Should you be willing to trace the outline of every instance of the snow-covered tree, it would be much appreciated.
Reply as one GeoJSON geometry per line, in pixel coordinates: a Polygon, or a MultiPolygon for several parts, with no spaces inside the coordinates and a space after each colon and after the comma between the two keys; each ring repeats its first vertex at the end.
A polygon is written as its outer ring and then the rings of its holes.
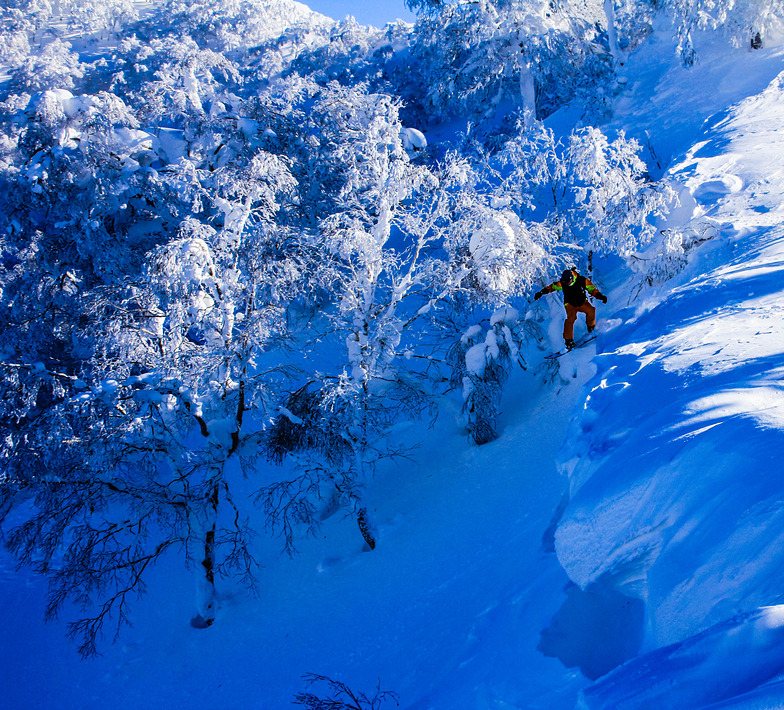
{"type": "Polygon", "coordinates": [[[88,3],[84,3],[77,0],[59,0],[56,7],[60,15],[66,23],[68,30],[78,32],[82,34],[97,33],[101,34],[106,33],[117,32],[126,27],[138,19],[137,5],[131,0],[98,0],[88,3]]]}
{"type": "Polygon", "coordinates": [[[292,63],[292,69],[301,75],[310,77],[322,84],[335,80],[345,83],[354,83],[368,79],[368,74],[377,71],[373,56],[376,49],[387,44],[386,34],[374,28],[359,25],[353,17],[347,17],[333,26],[325,38],[325,42],[298,54],[292,63]]]}
{"type": "Polygon", "coordinates": [[[155,135],[140,130],[125,103],[110,94],[76,97],[63,90],[10,100],[4,178],[8,185],[3,244],[7,266],[3,275],[3,455],[7,485],[3,491],[2,516],[18,504],[36,501],[27,518],[7,531],[9,543],[21,562],[35,566],[52,580],[49,612],[54,615],[67,598],[91,607],[86,618],[71,625],[83,653],[94,653],[97,636],[110,618],[119,625],[127,618],[129,596],[144,590],[144,571],[174,546],[182,550],[187,562],[201,566],[204,589],[197,623],[210,624],[214,616],[214,579],[224,572],[248,577],[253,567],[244,519],[234,507],[229,480],[242,467],[236,464],[248,436],[254,453],[266,401],[281,367],[257,363],[260,353],[279,338],[288,301],[313,285],[300,277],[306,271],[304,246],[290,248],[286,231],[273,225],[281,200],[296,184],[284,162],[260,150],[207,172],[186,161],[162,173],[149,166],[162,164],[166,154],[155,135]],[[176,234],[171,227],[181,212],[199,215],[181,220],[176,234]],[[27,156],[25,173],[19,174],[20,156],[27,156]]]}
{"type": "Polygon", "coordinates": [[[531,232],[549,234],[550,242],[538,239],[550,249],[576,249],[587,256],[594,252],[624,255],[649,241],[654,233],[653,218],[664,213],[675,198],[672,189],[666,184],[655,182],[649,177],[646,166],[639,156],[639,143],[620,134],[612,141],[598,128],[589,127],[573,131],[566,141],[557,140],[550,130],[539,124],[524,126],[515,138],[509,141],[495,159],[503,167],[496,173],[503,193],[514,196],[511,205],[528,223],[531,232]]]}
{"type": "Polygon", "coordinates": [[[30,36],[35,26],[20,9],[6,7],[0,13],[0,64],[15,69],[24,63],[30,53],[30,36]]]}
{"type": "Polygon", "coordinates": [[[436,171],[424,167],[409,159],[396,103],[388,97],[334,84],[319,99],[315,113],[328,110],[333,122],[320,138],[328,165],[336,165],[332,211],[319,221],[319,238],[324,250],[322,272],[328,275],[332,304],[322,312],[329,326],[316,327],[320,338],[325,327],[345,349],[345,356],[332,373],[295,393],[277,421],[273,433],[275,456],[280,460],[289,452],[298,459],[302,473],[297,483],[274,489],[284,531],[287,512],[310,519],[317,510],[307,500],[315,494],[332,495],[323,488],[336,487],[341,503],[354,514],[369,545],[375,545],[370,518],[361,488],[380,458],[394,455],[384,437],[388,428],[399,416],[414,415],[429,403],[416,377],[419,341],[424,331],[419,329],[433,311],[457,294],[480,282],[471,276],[491,267],[492,257],[476,245],[472,257],[468,243],[482,203],[471,191],[464,192],[466,167],[452,157],[436,171]],[[445,260],[443,250],[468,254],[457,261],[445,260]],[[307,428],[318,426],[322,434],[310,434],[307,428]],[[326,449],[331,451],[327,466],[323,457],[326,449]]]}
{"type": "Polygon", "coordinates": [[[549,3],[542,0],[516,0],[502,3],[482,2],[463,2],[445,5],[439,12],[428,13],[418,21],[412,53],[427,78],[422,82],[428,91],[426,108],[432,114],[444,117],[453,113],[457,107],[476,114],[481,119],[511,105],[519,106],[522,113],[543,118],[571,99],[579,98],[591,113],[605,111],[602,95],[610,82],[611,64],[594,25],[595,15],[569,3],[549,3]]]}
{"type": "Polygon", "coordinates": [[[598,128],[587,128],[571,134],[568,152],[574,191],[579,212],[574,226],[588,231],[582,247],[591,252],[627,255],[634,247],[649,242],[655,232],[649,217],[662,215],[674,198],[674,191],[665,184],[655,184],[647,175],[647,168],[639,156],[640,146],[635,140],[628,140],[622,132],[611,142],[598,128]]]}
{"type": "Polygon", "coordinates": [[[164,204],[169,194],[154,172],[142,167],[151,151],[152,136],[138,129],[136,120],[122,101],[108,94],[76,97],[66,90],[50,90],[41,94],[10,97],[3,106],[2,180],[4,208],[0,217],[5,263],[9,265],[2,274],[2,336],[4,364],[0,386],[10,405],[9,416],[23,422],[41,413],[43,403],[64,395],[69,380],[40,373],[30,366],[40,362],[46,372],[75,372],[89,351],[76,335],[83,322],[91,318],[80,299],[84,290],[110,284],[125,274],[138,273],[146,252],[168,234],[167,214],[155,214],[154,204],[164,204]]]}
{"type": "MultiPolygon", "coordinates": [[[[10,546],[21,562],[33,565],[51,578],[49,614],[56,614],[67,598],[84,606],[87,616],[69,626],[83,654],[92,654],[107,622],[121,624],[127,620],[129,597],[144,591],[145,570],[176,548],[187,564],[201,569],[202,590],[195,625],[210,625],[215,617],[215,581],[218,576],[239,576],[252,586],[255,563],[249,544],[252,532],[233,491],[261,442],[261,424],[269,414],[267,397],[285,380],[285,367],[264,360],[264,354],[282,335],[284,304],[278,296],[298,277],[289,254],[283,271],[273,265],[277,232],[256,228],[238,234],[230,223],[221,233],[192,219],[183,222],[179,238],[154,250],[142,278],[85,296],[98,319],[93,329],[93,354],[74,380],[54,393],[59,397],[39,412],[34,427],[11,428],[3,446],[6,476],[2,509],[34,499],[36,505],[7,531],[10,546]]],[[[54,380],[63,376],[40,364],[37,376],[54,380]]]]}
{"type": "Polygon", "coordinates": [[[76,84],[84,75],[84,68],[77,55],[73,52],[69,43],[56,39],[44,47],[40,54],[29,55],[12,75],[11,82],[12,90],[17,93],[44,91],[48,89],[65,90],[74,88],[76,84]]]}
{"type": "Polygon", "coordinates": [[[135,99],[139,107],[140,119],[159,124],[164,118],[170,122],[175,121],[178,128],[188,127],[209,118],[212,102],[220,101],[222,92],[234,87],[239,79],[239,74],[233,62],[221,54],[208,49],[201,48],[192,38],[186,36],[175,38],[168,37],[145,44],[134,42],[126,43],[122,81],[130,84],[132,75],[137,77],[129,87],[136,90],[135,99]]]}
{"type": "MultiPolygon", "coordinates": [[[[67,36],[78,35],[81,42],[97,42],[113,33],[117,35],[138,20],[137,6],[130,0],[95,0],[87,4],[79,0],[59,0],[53,3],[46,0],[8,0],[0,11],[0,34],[12,45],[3,47],[2,53],[18,51],[21,47],[34,48],[44,54],[51,53],[47,46],[54,40],[55,44],[67,36]]],[[[47,88],[71,88],[66,86],[47,88]]]]}
{"type": "MultiPolygon", "coordinates": [[[[433,351],[449,349],[429,333],[429,318],[442,312],[465,328],[472,315],[461,308],[475,304],[495,309],[528,292],[548,261],[547,252],[508,205],[512,202],[486,189],[485,175],[469,160],[450,153],[442,164],[428,169],[409,158],[396,104],[386,97],[332,85],[328,97],[333,122],[324,143],[330,163],[341,166],[333,212],[319,222],[320,237],[326,252],[322,267],[330,272],[334,305],[323,310],[335,338],[347,348],[342,366],[297,390],[277,419],[271,436],[275,459],[297,461],[304,473],[270,489],[270,513],[278,516],[287,541],[291,539],[292,521],[317,522],[317,496],[335,497],[327,490],[333,485],[340,503],[354,512],[370,546],[376,544],[361,487],[380,458],[394,454],[385,438],[389,426],[402,416],[412,415],[428,405],[429,388],[416,379],[433,361],[433,351]]],[[[518,348],[508,323],[499,320],[492,323],[506,355],[518,348]]],[[[475,419],[493,418],[498,399],[491,396],[485,408],[477,395],[473,397],[475,419]]],[[[483,375],[477,375],[477,393],[485,392],[483,375]]],[[[507,361],[499,356],[497,366],[508,373],[507,361]]],[[[500,371],[485,381],[503,383],[500,371]]]]}
{"type": "MultiPolygon", "coordinates": [[[[400,355],[403,333],[420,314],[405,310],[404,302],[425,286],[432,273],[426,248],[443,233],[447,199],[438,193],[437,179],[426,169],[411,164],[403,146],[397,105],[387,96],[369,94],[334,86],[331,97],[333,114],[340,119],[330,140],[330,152],[342,167],[341,188],[337,202],[338,210],[322,221],[319,231],[334,272],[332,287],[337,305],[330,313],[334,329],[345,342],[346,358],[326,400],[349,402],[350,406],[330,405],[345,414],[343,434],[351,449],[350,478],[361,486],[374,464],[373,442],[390,422],[391,409],[381,401],[392,400],[394,390],[407,391],[411,387],[397,378],[392,364],[400,355]],[[413,210],[405,204],[421,189],[433,199],[413,210]],[[401,248],[392,245],[393,230],[403,228],[407,244],[401,248]]],[[[367,541],[373,546],[367,515],[358,493],[351,502],[367,541]]]]}
{"type": "Polygon", "coordinates": [[[605,0],[604,5],[608,24],[617,40],[617,47],[620,51],[633,49],[651,32],[659,19],[668,25],[677,41],[677,50],[685,66],[691,66],[698,58],[697,33],[706,31],[719,33],[727,37],[733,46],[760,48],[767,34],[781,27],[784,4],[778,0],[605,0]]]}
{"type": "Polygon", "coordinates": [[[308,41],[317,41],[323,32],[328,32],[334,21],[309,9],[306,5],[288,0],[221,0],[217,2],[205,0],[165,0],[150,20],[155,27],[165,27],[173,36],[188,35],[198,42],[201,47],[225,54],[247,57],[249,50],[254,50],[268,41],[273,41],[287,32],[297,32],[308,41]]]}

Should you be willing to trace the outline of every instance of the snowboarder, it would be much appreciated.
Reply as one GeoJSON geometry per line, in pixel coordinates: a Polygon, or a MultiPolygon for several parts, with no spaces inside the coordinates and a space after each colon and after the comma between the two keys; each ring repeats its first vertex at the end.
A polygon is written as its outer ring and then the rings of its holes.
{"type": "Polygon", "coordinates": [[[596,322],[596,312],[595,308],[588,299],[587,294],[606,304],[607,298],[589,279],[581,275],[574,267],[564,271],[559,280],[552,283],[534,294],[534,300],[539,300],[543,295],[562,290],[566,314],[563,335],[567,349],[572,349],[575,345],[573,333],[577,315],[581,312],[585,314],[587,329],[589,333],[594,330],[596,322]]]}

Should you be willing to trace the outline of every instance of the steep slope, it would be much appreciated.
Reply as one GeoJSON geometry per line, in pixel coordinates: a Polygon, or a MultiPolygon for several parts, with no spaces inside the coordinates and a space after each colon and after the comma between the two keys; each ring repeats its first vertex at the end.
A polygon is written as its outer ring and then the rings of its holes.
{"type": "MultiPolygon", "coordinates": [[[[569,476],[570,499],[554,537],[558,558],[571,578],[583,589],[621,592],[645,602],[645,650],[681,642],[721,622],[739,613],[754,614],[758,607],[780,603],[784,581],[782,541],[784,486],[777,465],[784,442],[784,399],[780,383],[784,358],[784,331],[780,311],[784,257],[781,196],[784,191],[784,142],[779,129],[784,119],[784,74],[777,75],[764,90],[716,114],[705,124],[684,156],[667,173],[681,188],[681,205],[662,230],[666,238],[674,229],[704,243],[694,247],[686,270],[619,313],[622,322],[603,342],[603,354],[595,360],[599,370],[585,390],[585,405],[561,454],[562,468],[569,476]]],[[[658,651],[642,658],[645,674],[634,661],[616,671],[589,699],[588,707],[702,707],[746,691],[784,670],[784,653],[776,651],[771,660],[768,643],[750,649],[743,646],[744,633],[728,633],[720,643],[735,650],[720,661],[701,651],[712,672],[699,672],[700,662],[666,664],[658,651]],[[748,673],[731,659],[742,656],[753,670],[755,653],[765,673],[748,673]],[[723,686],[710,679],[718,673],[739,681],[723,686]]],[[[749,81],[726,84],[733,91],[759,83],[782,54],[773,49],[767,58],[737,56],[732,72],[745,71],[749,81]]],[[[670,83],[670,95],[682,109],[687,105],[686,85],[670,83]]],[[[613,301],[622,302],[640,286],[630,281],[610,294],[613,301]]],[[[710,82],[725,59],[704,72],[710,82]]],[[[694,129],[681,126],[681,138],[694,129]]],[[[674,114],[662,117],[665,127],[674,114]]]]}

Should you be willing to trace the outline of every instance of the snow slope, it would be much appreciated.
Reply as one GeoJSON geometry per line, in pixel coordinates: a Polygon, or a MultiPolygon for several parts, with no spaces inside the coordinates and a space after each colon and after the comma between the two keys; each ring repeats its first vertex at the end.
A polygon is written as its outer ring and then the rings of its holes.
{"type": "MultiPolygon", "coordinates": [[[[229,710],[284,708],[304,686],[299,676],[307,672],[322,673],[369,692],[379,683],[400,695],[402,708],[502,707],[505,702],[536,708],[570,707],[585,679],[537,651],[539,632],[557,610],[567,580],[553,555],[542,552],[541,538],[561,491],[554,456],[562,439],[581,381],[557,394],[542,388],[539,376],[520,373],[507,393],[501,440],[479,448],[469,446],[455,415],[442,417],[425,446],[412,453],[412,460],[378,475],[367,494],[379,529],[379,546],[365,553],[354,521],[337,515],[327,521],[318,537],[302,543],[294,561],[280,554],[277,541],[258,550],[264,563],[258,600],[241,589],[224,589],[218,621],[208,630],[195,630],[188,625],[194,591],[193,578],[175,567],[159,570],[146,598],[134,608],[134,627],[123,630],[119,644],[102,646],[105,656],[80,662],[60,622],[42,626],[43,591],[39,580],[13,576],[5,558],[0,619],[7,637],[16,641],[0,646],[0,664],[6,677],[19,679],[2,690],[8,708],[202,708],[229,710]]],[[[401,442],[417,432],[400,431],[401,442]]]]}
{"type": "MultiPolygon", "coordinates": [[[[263,569],[258,599],[241,589],[224,588],[218,620],[206,631],[189,626],[195,578],[175,564],[155,571],[146,597],[134,606],[134,624],[99,658],[81,661],[65,635],[65,619],[43,626],[44,591],[40,580],[16,571],[5,553],[0,553],[1,706],[11,708],[271,709],[288,707],[306,672],[323,673],[370,693],[378,684],[399,694],[401,707],[411,710],[625,708],[772,708],[784,706],[781,521],[784,487],[777,470],[782,447],[784,340],[778,303],[784,255],[782,218],[784,89],[782,51],[774,45],[754,54],[708,48],[700,65],[687,73],[655,37],[626,67],[630,80],[620,97],[614,125],[645,138],[681,191],[682,206],[663,227],[694,230],[712,238],[695,249],[686,270],[657,289],[642,289],[607,266],[601,282],[611,301],[599,311],[601,336],[595,343],[560,360],[555,371],[517,372],[505,395],[499,440],[479,448],[469,446],[453,412],[442,417],[410,459],[380,471],[367,493],[379,531],[379,547],[364,553],[354,521],[333,515],[292,561],[280,554],[278,541],[259,541],[263,569]]],[[[554,308],[549,345],[558,346],[559,314],[554,308]]],[[[416,425],[399,430],[401,444],[419,438],[416,425]]]]}
{"type": "Polygon", "coordinates": [[[657,650],[631,661],[618,671],[609,674],[585,692],[579,706],[583,710],[590,708],[679,710],[685,708],[771,708],[782,707],[781,682],[765,683],[781,671],[781,645],[784,640],[784,606],[765,608],[732,618],[682,642],[657,650]],[[749,687],[756,689],[747,693],[749,687]]]}
{"type": "MultiPolygon", "coordinates": [[[[668,174],[681,187],[681,207],[662,228],[695,229],[710,240],[696,248],[685,272],[618,313],[623,322],[603,340],[603,353],[595,360],[599,371],[586,387],[584,409],[575,420],[559,459],[569,479],[570,499],[554,535],[558,557],[571,579],[582,588],[618,591],[645,602],[644,647],[651,652],[619,669],[585,694],[587,708],[698,708],[741,694],[784,671],[784,652],[780,640],[747,628],[769,617],[755,609],[781,603],[784,586],[784,486],[779,463],[784,444],[784,327],[781,316],[784,258],[783,212],[784,166],[784,72],[762,90],[712,116],[668,174]],[[727,621],[739,613],[757,621],[727,621]],[[721,637],[718,657],[709,638],[721,637]],[[676,643],[677,650],[655,650],[676,643]],[[675,660],[685,653],[690,661],[675,660]]],[[[782,57],[777,49],[765,57],[742,57],[733,73],[746,72],[750,81],[731,85],[753,88],[782,57]]],[[[627,283],[611,292],[611,302],[622,302],[637,284],[627,283]]],[[[738,703],[737,707],[782,707],[784,696],[778,691],[774,705],[738,703]]],[[[669,99],[685,105],[672,82],[669,99]]]]}

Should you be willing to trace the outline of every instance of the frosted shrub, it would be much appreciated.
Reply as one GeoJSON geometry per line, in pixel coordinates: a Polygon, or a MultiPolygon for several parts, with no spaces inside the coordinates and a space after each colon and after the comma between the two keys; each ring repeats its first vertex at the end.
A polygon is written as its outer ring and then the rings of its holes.
{"type": "Polygon", "coordinates": [[[716,234],[715,226],[710,225],[704,225],[700,228],[690,228],[685,230],[671,229],[662,231],[660,238],[656,239],[650,247],[640,255],[630,255],[629,261],[634,271],[641,275],[640,290],[645,286],[656,287],[673,278],[687,266],[690,252],[698,245],[713,238],[716,234]]]}
{"type": "Polygon", "coordinates": [[[295,695],[294,704],[301,705],[311,710],[380,710],[393,702],[395,706],[399,705],[397,694],[391,691],[384,691],[379,687],[372,696],[354,690],[344,683],[318,674],[309,674],[303,677],[309,686],[319,683],[326,686],[327,690],[320,695],[310,692],[302,692],[295,695]]]}
{"type": "Polygon", "coordinates": [[[488,324],[474,325],[466,331],[450,350],[448,358],[452,364],[451,385],[462,392],[463,405],[462,410],[465,426],[474,442],[480,446],[497,438],[496,422],[504,385],[509,376],[511,365],[518,361],[520,347],[522,339],[519,327],[519,315],[515,309],[503,308],[493,314],[488,324]]]}
{"type": "Polygon", "coordinates": [[[349,444],[342,435],[342,427],[347,415],[334,407],[340,402],[330,395],[328,385],[312,388],[312,383],[308,383],[290,395],[266,435],[266,443],[267,453],[274,462],[281,463],[287,455],[304,451],[316,451],[329,463],[338,467],[349,458],[351,449],[349,444]]]}
{"type": "Polygon", "coordinates": [[[256,500],[267,516],[270,529],[282,535],[286,552],[293,553],[296,548],[296,534],[302,530],[310,532],[319,524],[320,520],[340,508],[352,510],[360,495],[350,469],[353,462],[353,446],[346,434],[352,420],[351,402],[336,391],[336,383],[329,382],[318,385],[309,382],[288,396],[264,437],[264,448],[270,460],[279,465],[288,460],[295,466],[297,475],[293,478],[267,485],[259,491],[256,500]]]}

